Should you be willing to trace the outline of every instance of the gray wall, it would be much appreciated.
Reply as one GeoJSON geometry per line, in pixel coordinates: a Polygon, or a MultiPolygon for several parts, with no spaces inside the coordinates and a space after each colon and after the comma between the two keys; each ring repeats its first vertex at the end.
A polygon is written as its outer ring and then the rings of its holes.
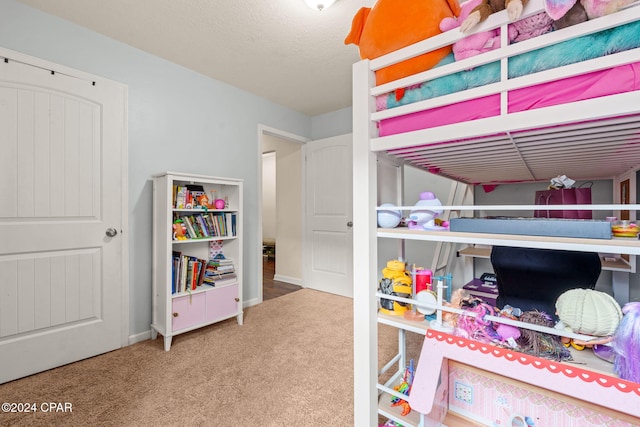
{"type": "Polygon", "coordinates": [[[260,193],[257,174],[261,153],[258,135],[258,124],[310,138],[330,136],[350,132],[351,120],[350,109],[314,119],[174,64],[12,0],[0,0],[0,46],[120,82],[128,86],[129,225],[130,301],[130,336],[140,340],[148,332],[151,319],[151,235],[152,175],[166,170],[241,178],[245,181],[244,214],[245,281],[244,292],[246,299],[257,299],[261,279],[258,274],[260,237],[258,233],[258,204],[260,193]]]}

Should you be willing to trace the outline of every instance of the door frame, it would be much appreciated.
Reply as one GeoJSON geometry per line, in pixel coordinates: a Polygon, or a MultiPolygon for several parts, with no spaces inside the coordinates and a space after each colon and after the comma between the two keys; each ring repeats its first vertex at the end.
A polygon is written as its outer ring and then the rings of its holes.
{"type": "MultiPolygon", "coordinates": [[[[258,264],[259,283],[258,296],[256,304],[263,302],[263,291],[262,280],[263,274],[262,257],[263,211],[262,188],[263,184],[262,175],[262,156],[263,136],[268,135],[302,144],[301,145],[302,150],[301,163],[301,179],[303,179],[306,172],[304,158],[305,152],[304,148],[306,143],[311,139],[292,133],[284,131],[261,124],[258,124],[258,138],[257,161],[258,165],[257,170],[257,179],[258,183],[257,187],[259,192],[258,203],[258,220],[256,248],[258,264]]],[[[301,233],[300,240],[301,238],[302,260],[305,252],[304,233],[301,233]]],[[[302,186],[301,200],[304,204],[305,199],[304,192],[304,186],[302,186]]],[[[302,226],[304,231],[305,222],[304,212],[303,208],[302,226]]],[[[304,271],[302,271],[302,285],[304,288],[304,271]]]]}
{"type": "Polygon", "coordinates": [[[113,85],[120,86],[123,90],[122,122],[121,149],[121,178],[122,182],[121,209],[120,215],[122,227],[119,231],[120,235],[121,255],[122,276],[120,280],[122,285],[121,292],[122,315],[121,324],[121,347],[129,346],[129,324],[130,320],[129,309],[130,300],[129,289],[129,234],[128,211],[128,95],[128,86],[122,83],[42,59],[8,49],[0,46],[0,57],[14,61],[48,70],[52,72],[61,73],[78,79],[97,83],[103,82],[113,85]]]}

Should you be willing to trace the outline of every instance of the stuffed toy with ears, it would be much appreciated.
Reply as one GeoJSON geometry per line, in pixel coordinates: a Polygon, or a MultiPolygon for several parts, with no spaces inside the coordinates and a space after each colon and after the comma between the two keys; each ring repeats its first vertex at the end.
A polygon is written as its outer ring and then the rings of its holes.
{"type": "MultiPolygon", "coordinates": [[[[614,13],[635,2],[637,0],[579,0],[587,15],[588,19],[593,19],[614,13]]],[[[563,18],[573,7],[579,1],[577,0],[545,0],[545,10],[553,20],[557,21],[563,18]]]]}
{"type": "MultiPolygon", "coordinates": [[[[453,45],[453,51],[456,61],[468,58],[500,47],[500,29],[471,34],[453,45]]],[[[545,12],[540,13],[509,24],[508,29],[508,38],[510,42],[517,42],[526,40],[548,32],[553,29],[553,21],[545,12]]],[[[472,11],[482,4],[484,0],[469,0],[461,4],[461,11],[458,18],[445,18],[440,24],[440,28],[443,32],[460,27],[472,11]]]]}
{"type": "MultiPolygon", "coordinates": [[[[344,43],[358,45],[361,59],[373,59],[423,40],[441,33],[439,25],[444,18],[458,16],[461,8],[456,0],[379,0],[372,8],[364,7],[359,10],[353,19],[350,34],[345,38],[344,43]]],[[[450,45],[441,48],[392,65],[376,71],[376,83],[379,85],[427,70],[433,67],[452,51],[450,45]]]]}
{"type": "MultiPolygon", "coordinates": [[[[499,30],[491,30],[489,31],[472,34],[460,40],[453,45],[452,49],[456,62],[488,51],[496,49],[500,47],[500,34],[499,30]]],[[[457,18],[453,17],[446,17],[440,23],[440,29],[444,32],[460,27],[461,24],[477,6],[481,4],[483,0],[468,0],[460,5],[460,14],[457,18]]]]}
{"type": "Polygon", "coordinates": [[[472,10],[468,17],[463,21],[460,28],[463,33],[469,33],[478,24],[486,20],[493,13],[507,9],[508,16],[511,21],[516,21],[521,15],[527,0],[483,0],[480,4],[472,10]]]}

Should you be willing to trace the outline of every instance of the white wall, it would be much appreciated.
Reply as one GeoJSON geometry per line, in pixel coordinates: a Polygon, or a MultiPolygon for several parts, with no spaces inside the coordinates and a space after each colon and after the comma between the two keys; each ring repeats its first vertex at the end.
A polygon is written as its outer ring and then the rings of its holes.
{"type": "MultiPolygon", "coordinates": [[[[164,171],[190,172],[245,179],[244,216],[244,295],[247,300],[257,299],[262,281],[259,275],[261,237],[258,233],[258,209],[260,193],[257,174],[260,149],[258,134],[258,124],[310,138],[313,119],[309,117],[174,64],[12,0],[0,0],[0,46],[124,83],[128,85],[129,227],[128,231],[130,275],[130,336],[141,336],[148,332],[151,319],[151,262],[152,246],[151,233],[152,175],[164,171]]],[[[324,130],[331,132],[331,125],[324,130]]]]}
{"type": "Polygon", "coordinates": [[[276,267],[275,276],[276,280],[297,284],[302,284],[302,217],[303,213],[302,204],[302,144],[297,142],[264,134],[263,139],[263,150],[275,153],[276,175],[276,217],[275,221],[276,251],[276,267]]]}
{"type": "Polygon", "coordinates": [[[270,152],[268,153],[263,153],[262,166],[262,237],[263,241],[276,241],[276,202],[277,198],[276,189],[276,152],[270,152]]]}

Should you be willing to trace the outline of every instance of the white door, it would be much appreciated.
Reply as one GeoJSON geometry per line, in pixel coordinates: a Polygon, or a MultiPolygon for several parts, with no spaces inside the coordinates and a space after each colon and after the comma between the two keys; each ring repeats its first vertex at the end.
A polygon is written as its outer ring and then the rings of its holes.
{"type": "Polygon", "coordinates": [[[123,303],[126,284],[123,268],[124,239],[122,235],[124,224],[123,197],[126,193],[124,151],[126,147],[126,87],[0,48],[0,128],[0,361],[0,383],[28,375],[119,348],[124,344],[124,328],[128,307],[123,303]]]}
{"type": "Polygon", "coordinates": [[[305,213],[304,282],[306,287],[349,297],[353,297],[352,260],[352,135],[339,136],[305,143],[305,194],[306,204],[305,213]]]}

